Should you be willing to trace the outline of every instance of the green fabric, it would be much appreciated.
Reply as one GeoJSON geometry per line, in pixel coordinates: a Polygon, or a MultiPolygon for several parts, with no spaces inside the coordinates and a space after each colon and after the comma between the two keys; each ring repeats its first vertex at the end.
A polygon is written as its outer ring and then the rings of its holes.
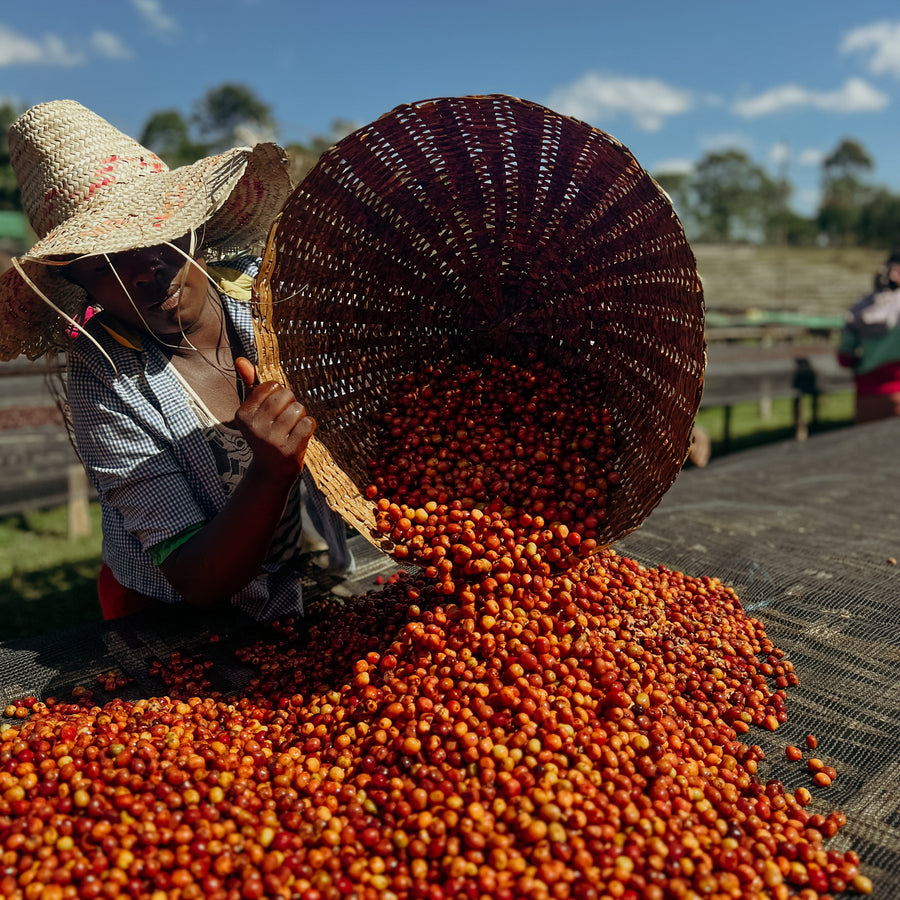
{"type": "Polygon", "coordinates": [[[876,336],[863,336],[859,332],[846,327],[842,332],[839,340],[838,353],[856,356],[859,361],[855,369],[856,374],[864,374],[889,363],[893,363],[900,359],[900,328],[894,328],[876,336]]]}
{"type": "Polygon", "coordinates": [[[169,555],[187,542],[204,527],[203,523],[193,526],[175,535],[148,548],[147,552],[154,564],[158,566],[162,564],[169,555]]]}

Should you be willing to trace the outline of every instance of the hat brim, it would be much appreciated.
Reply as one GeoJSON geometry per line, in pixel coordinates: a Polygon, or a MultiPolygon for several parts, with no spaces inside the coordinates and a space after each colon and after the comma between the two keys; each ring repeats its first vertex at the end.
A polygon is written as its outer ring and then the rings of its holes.
{"type": "MultiPolygon", "coordinates": [[[[264,242],[270,226],[290,192],[289,162],[283,149],[274,143],[261,143],[252,148],[238,148],[174,170],[155,173],[116,186],[106,201],[93,203],[42,238],[17,261],[27,279],[67,316],[78,317],[87,300],[84,291],[64,279],[51,261],[72,256],[107,254],[153,246],[176,239],[203,226],[203,247],[217,256],[243,251],[264,242]]],[[[31,360],[64,347],[67,322],[37,294],[15,267],[0,276],[0,359],[8,360],[24,354],[31,360]]]]}

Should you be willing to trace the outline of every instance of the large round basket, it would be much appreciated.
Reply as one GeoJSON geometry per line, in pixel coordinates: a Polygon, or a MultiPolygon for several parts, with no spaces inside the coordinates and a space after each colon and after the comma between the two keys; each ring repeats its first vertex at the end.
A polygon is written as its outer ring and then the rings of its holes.
{"type": "Polygon", "coordinates": [[[701,394],[705,362],[704,305],[695,259],[667,196],[621,143],[599,130],[537,104],[502,95],[440,98],[399,107],[340,141],[326,153],[289,198],[271,231],[257,285],[260,374],[289,384],[318,421],[317,436],[306,457],[310,468],[334,509],[376,545],[392,549],[374,529],[374,507],[364,494],[378,430],[377,413],[394,378],[430,360],[446,360],[484,349],[516,359],[531,353],[572,375],[594,370],[606,379],[604,404],[615,415],[620,483],[610,498],[600,543],[608,545],[638,527],[670,487],[684,463],[701,394]]]}

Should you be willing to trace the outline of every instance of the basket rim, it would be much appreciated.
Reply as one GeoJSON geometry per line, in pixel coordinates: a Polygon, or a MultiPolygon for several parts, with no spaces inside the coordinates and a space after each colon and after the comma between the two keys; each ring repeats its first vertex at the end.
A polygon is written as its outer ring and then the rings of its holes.
{"type": "MultiPolygon", "coordinates": [[[[684,281],[683,291],[692,296],[692,343],[688,354],[694,370],[678,399],[692,421],[700,402],[706,361],[703,293],[695,259],[667,194],[640,165],[625,145],[612,136],[577,118],[558,113],[546,106],[506,94],[474,94],[457,97],[437,97],[399,105],[348,135],[327,150],[297,187],[272,225],[263,260],[257,293],[257,322],[262,365],[273,377],[297,388],[297,383],[285,369],[277,327],[278,313],[273,283],[288,251],[282,244],[292,216],[297,216],[295,202],[305,204],[304,210],[317,202],[329,203],[321,184],[342,166],[346,152],[370,150],[374,136],[414,112],[432,112],[451,106],[489,106],[509,104],[552,119],[556,123],[570,123],[614,148],[628,161],[629,173],[646,184],[676,227],[666,234],[677,235],[677,246],[671,252],[677,259],[677,269],[671,277],[684,281]]],[[[382,549],[390,552],[389,542],[374,531],[373,505],[363,495],[364,486],[348,474],[341,450],[333,441],[326,424],[314,438],[307,457],[312,473],[329,499],[336,502],[336,509],[349,523],[382,549]]],[[[690,427],[673,440],[679,447],[669,449],[670,456],[680,457],[664,479],[665,483],[642,513],[639,520],[619,529],[601,544],[607,547],[640,526],[674,481],[690,450],[690,427]]],[[[619,229],[627,231],[628,222],[618,222],[619,229]]],[[[341,174],[353,167],[348,162],[341,174]]]]}

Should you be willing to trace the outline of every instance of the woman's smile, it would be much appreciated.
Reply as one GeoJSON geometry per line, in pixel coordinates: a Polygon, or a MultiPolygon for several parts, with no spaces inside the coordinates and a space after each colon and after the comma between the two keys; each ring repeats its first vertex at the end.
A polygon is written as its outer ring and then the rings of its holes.
{"type": "Polygon", "coordinates": [[[172,246],[167,244],[100,257],[88,257],[74,261],[65,268],[67,277],[86,291],[93,305],[98,306],[130,326],[146,330],[161,338],[189,330],[205,309],[209,291],[205,262],[187,258],[186,253],[190,245],[190,236],[186,235],[172,246]]]}
{"type": "Polygon", "coordinates": [[[164,302],[158,307],[163,311],[168,311],[174,309],[178,306],[181,296],[181,290],[180,288],[168,295],[164,302]]]}

